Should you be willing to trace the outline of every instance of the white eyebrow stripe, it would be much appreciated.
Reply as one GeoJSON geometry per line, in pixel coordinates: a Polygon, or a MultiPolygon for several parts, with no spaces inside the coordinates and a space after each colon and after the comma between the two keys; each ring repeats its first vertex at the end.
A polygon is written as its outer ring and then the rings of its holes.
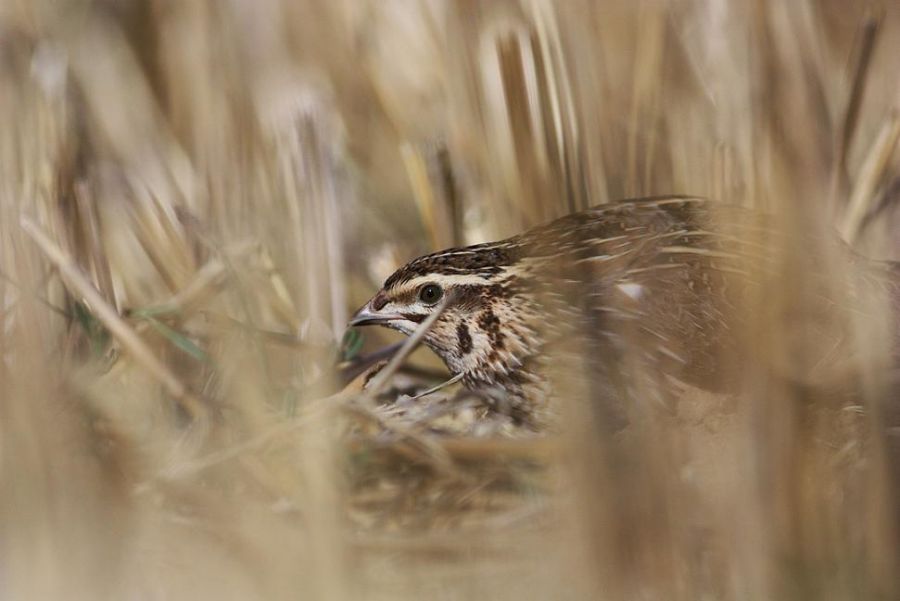
{"type": "Polygon", "coordinates": [[[411,289],[415,289],[424,284],[429,283],[435,283],[441,285],[484,285],[490,281],[487,278],[475,275],[464,275],[435,273],[422,276],[418,276],[400,285],[396,290],[397,294],[402,293],[411,289]]]}

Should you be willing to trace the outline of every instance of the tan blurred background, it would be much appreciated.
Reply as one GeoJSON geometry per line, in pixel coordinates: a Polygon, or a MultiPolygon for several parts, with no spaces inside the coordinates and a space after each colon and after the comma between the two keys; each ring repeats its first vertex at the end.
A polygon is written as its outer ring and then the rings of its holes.
{"type": "MultiPolygon", "coordinates": [[[[542,441],[508,447],[450,445],[421,427],[410,448],[388,460],[346,432],[380,442],[407,439],[377,415],[346,410],[338,362],[345,320],[398,265],[429,250],[496,239],[572,211],[620,198],[673,193],[705,195],[810,223],[875,258],[899,258],[900,3],[833,0],[559,0],[252,0],[1,0],[0,22],[0,596],[12,598],[613,599],[886,599],[898,593],[892,444],[891,394],[878,335],[892,316],[856,323],[863,375],[859,403],[834,408],[824,399],[746,395],[686,404],[688,414],[668,436],[680,452],[646,439],[653,469],[673,477],[664,487],[647,475],[654,523],[596,545],[583,532],[604,532],[612,513],[576,482],[583,458],[548,450],[542,441]],[[797,417],[801,403],[815,418],[797,417]]],[[[398,338],[367,331],[363,353],[398,338]]],[[[439,364],[421,352],[418,361],[434,371],[439,364]]]]}

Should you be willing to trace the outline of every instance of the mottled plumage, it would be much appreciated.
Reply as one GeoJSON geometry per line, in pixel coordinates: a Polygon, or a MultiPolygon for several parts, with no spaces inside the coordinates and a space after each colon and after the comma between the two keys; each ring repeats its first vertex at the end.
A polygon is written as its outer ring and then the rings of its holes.
{"type": "Polygon", "coordinates": [[[777,244],[779,233],[754,213],[697,198],[667,197],[620,202],[573,214],[500,242],[446,250],[414,259],[388,278],[380,292],[353,318],[352,325],[380,324],[409,334],[442,303],[447,306],[424,340],[470,388],[500,387],[527,414],[548,394],[547,365],[567,350],[595,364],[624,361],[710,389],[719,389],[729,378],[727,359],[735,348],[736,309],[755,284],[749,269],[773,260],[769,247],[777,244]]]}

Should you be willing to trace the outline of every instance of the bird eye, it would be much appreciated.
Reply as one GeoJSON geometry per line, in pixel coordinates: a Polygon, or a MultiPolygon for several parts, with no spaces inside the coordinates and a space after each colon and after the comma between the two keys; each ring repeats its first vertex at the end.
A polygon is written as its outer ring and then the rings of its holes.
{"type": "Polygon", "coordinates": [[[430,305],[436,304],[443,296],[443,290],[439,285],[431,283],[432,284],[425,284],[420,288],[418,297],[421,302],[430,305]]]}

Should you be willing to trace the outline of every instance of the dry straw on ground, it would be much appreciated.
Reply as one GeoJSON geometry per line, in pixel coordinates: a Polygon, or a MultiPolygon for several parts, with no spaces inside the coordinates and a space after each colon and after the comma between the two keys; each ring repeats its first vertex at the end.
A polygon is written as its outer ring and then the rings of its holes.
{"type": "Polygon", "coordinates": [[[896,2],[665,0],[336,1],[6,0],[0,3],[0,510],[0,596],[11,598],[281,599],[889,599],[898,595],[899,406],[887,356],[894,315],[883,298],[865,299],[850,327],[846,371],[818,375],[801,322],[809,276],[797,268],[810,249],[789,241],[780,252],[786,274],[744,307],[758,317],[746,343],[767,360],[747,369],[744,391],[726,396],[681,389],[675,408],[652,414],[613,446],[575,419],[543,438],[521,432],[501,417],[483,415],[483,401],[449,389],[413,402],[405,397],[444,378],[433,359],[421,353],[361,394],[363,369],[378,359],[379,333],[339,343],[347,316],[398,263],[429,249],[496,238],[586,206],[629,196],[688,192],[764,209],[795,231],[842,236],[868,257],[899,258],[900,6],[896,2]],[[777,378],[782,373],[812,374],[808,381],[777,378]]]}

